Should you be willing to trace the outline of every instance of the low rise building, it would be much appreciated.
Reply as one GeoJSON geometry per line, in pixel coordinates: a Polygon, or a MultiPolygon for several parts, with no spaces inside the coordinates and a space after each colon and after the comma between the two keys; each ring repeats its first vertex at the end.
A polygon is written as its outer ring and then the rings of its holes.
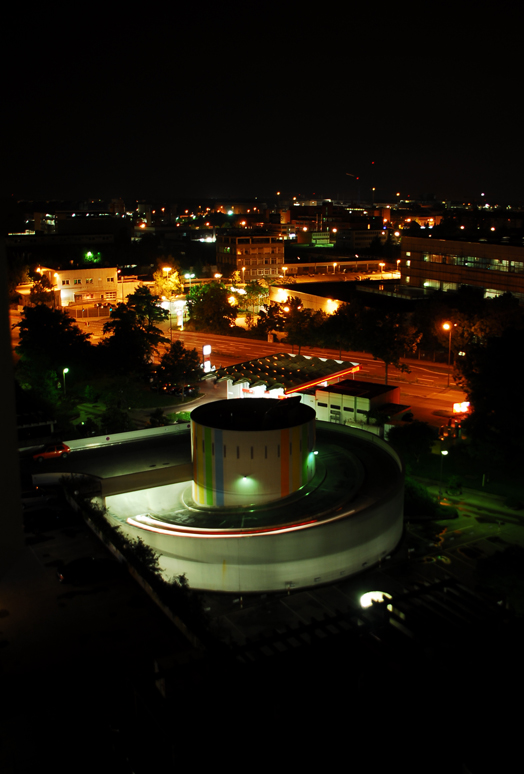
{"type": "Polygon", "coordinates": [[[400,387],[356,380],[353,375],[360,369],[358,363],[285,353],[269,355],[259,359],[219,369],[205,377],[227,382],[227,398],[273,398],[282,399],[299,396],[302,403],[314,409],[319,420],[341,425],[356,427],[381,435],[383,422],[376,421],[382,416],[385,421],[407,410],[409,406],[400,403],[400,387]],[[352,374],[354,379],[346,378],[352,374]]]}
{"type": "Polygon", "coordinates": [[[116,301],[118,289],[118,273],[116,267],[108,268],[93,267],[88,269],[59,270],[53,275],[57,288],[60,292],[61,305],[65,306],[77,302],[87,302],[116,301]]]}

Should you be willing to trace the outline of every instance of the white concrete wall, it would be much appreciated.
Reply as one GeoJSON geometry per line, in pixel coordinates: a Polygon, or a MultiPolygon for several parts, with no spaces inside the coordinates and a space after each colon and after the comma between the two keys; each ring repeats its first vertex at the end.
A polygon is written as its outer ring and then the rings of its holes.
{"type": "Polygon", "coordinates": [[[382,561],[397,545],[402,535],[403,523],[403,488],[384,501],[373,504],[360,503],[361,510],[353,515],[318,524],[308,529],[280,534],[270,534],[231,538],[169,536],[127,526],[130,532],[161,553],[161,566],[167,577],[185,573],[191,588],[238,593],[273,591],[304,587],[330,582],[355,574],[382,561]]]}

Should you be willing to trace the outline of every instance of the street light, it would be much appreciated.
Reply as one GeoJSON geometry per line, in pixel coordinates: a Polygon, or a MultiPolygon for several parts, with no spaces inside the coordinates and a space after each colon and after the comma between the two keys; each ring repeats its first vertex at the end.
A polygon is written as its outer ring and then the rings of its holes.
{"type": "Polygon", "coordinates": [[[379,262],[379,267],[381,271],[381,275],[382,274],[385,266],[385,263],[381,262],[380,264],[379,262]]]}
{"type": "Polygon", "coordinates": [[[451,364],[450,366],[451,360],[451,334],[452,326],[450,322],[445,322],[442,326],[443,329],[449,332],[448,355],[448,376],[447,385],[449,389],[450,383],[450,370],[451,364]]]}
{"type": "Polygon", "coordinates": [[[287,271],[287,267],[283,266],[282,268],[284,279],[286,275],[285,272],[287,271]]]}
{"type": "Polygon", "coordinates": [[[242,283],[245,284],[245,271],[246,267],[244,265],[242,268],[242,283]]]}
{"type": "Polygon", "coordinates": [[[187,273],[184,275],[185,279],[189,279],[189,290],[191,290],[191,281],[195,276],[195,274],[193,273],[187,273]]]}
{"type": "Polygon", "coordinates": [[[337,262],[333,263],[334,274],[336,273],[336,269],[337,263],[335,263],[337,262]]]}
{"type": "MultiPolygon", "coordinates": [[[[171,289],[169,301],[168,300],[169,306],[169,322],[170,338],[171,344],[172,342],[172,289],[171,289]]],[[[172,267],[162,267],[162,270],[165,274],[165,280],[167,281],[169,278],[169,272],[173,271],[172,267]]]]}
{"type": "Polygon", "coordinates": [[[66,381],[65,376],[68,372],[69,374],[69,368],[65,367],[63,370],[63,382],[64,396],[66,393],[66,381]]]}
{"type": "Polygon", "coordinates": [[[440,504],[442,497],[442,487],[443,465],[443,457],[448,455],[448,451],[446,450],[441,449],[440,454],[440,469],[439,488],[438,503],[440,504]]]}

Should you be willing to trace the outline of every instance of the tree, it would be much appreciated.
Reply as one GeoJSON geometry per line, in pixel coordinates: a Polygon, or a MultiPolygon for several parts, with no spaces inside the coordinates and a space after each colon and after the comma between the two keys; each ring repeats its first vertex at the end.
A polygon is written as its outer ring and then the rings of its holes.
{"type": "Polygon", "coordinates": [[[435,431],[426,423],[415,420],[408,424],[401,426],[396,426],[390,429],[387,440],[403,458],[408,468],[411,468],[420,462],[421,458],[430,454],[432,446],[435,440],[435,431]]]}
{"type": "Polygon", "coordinates": [[[269,295],[269,291],[267,287],[263,287],[257,280],[252,280],[245,285],[245,300],[248,306],[250,304],[254,313],[255,305],[260,305],[264,299],[267,299],[269,295]]]}
{"type": "Polygon", "coordinates": [[[19,297],[16,294],[16,287],[20,284],[30,281],[28,271],[28,267],[23,257],[16,255],[9,259],[7,264],[8,280],[8,292],[10,301],[12,301],[19,297]]]}
{"type": "Polygon", "coordinates": [[[283,331],[285,323],[283,307],[283,304],[276,302],[270,301],[269,304],[265,304],[262,309],[260,309],[257,323],[255,327],[256,331],[266,335],[271,332],[276,331],[283,331]]]}
{"type": "Polygon", "coordinates": [[[472,441],[472,446],[489,461],[499,457],[511,461],[524,450],[524,410],[522,406],[520,368],[524,353],[524,346],[521,330],[509,328],[500,335],[471,344],[460,359],[460,381],[468,396],[472,409],[472,414],[464,424],[472,441]]]}
{"type": "Polygon", "coordinates": [[[214,282],[204,285],[196,285],[192,287],[187,297],[187,304],[190,320],[187,327],[196,331],[212,331],[218,333],[228,333],[234,324],[237,314],[235,307],[229,301],[230,294],[227,289],[222,283],[214,282]]]}
{"type": "Polygon", "coordinates": [[[20,358],[20,367],[23,378],[34,388],[46,392],[45,386],[51,383],[62,383],[64,368],[76,369],[89,367],[91,351],[88,334],[82,333],[73,319],[63,311],[40,304],[34,307],[26,307],[22,318],[18,325],[20,332],[20,341],[16,350],[20,358]]]}
{"type": "Polygon", "coordinates": [[[134,294],[128,295],[127,305],[135,312],[138,324],[143,331],[154,336],[158,335],[162,341],[162,333],[155,325],[168,319],[168,312],[160,307],[161,298],[157,295],[153,294],[147,286],[142,285],[138,287],[134,294]]]}
{"type": "Polygon", "coordinates": [[[155,284],[155,290],[159,296],[164,296],[168,299],[182,293],[184,287],[177,270],[169,267],[169,272],[165,272],[163,268],[161,268],[154,273],[153,277],[155,284]]]}
{"type": "Polygon", "coordinates": [[[115,370],[124,369],[128,372],[133,371],[142,371],[146,369],[159,344],[169,340],[156,325],[168,317],[168,313],[159,306],[160,298],[152,293],[148,287],[142,286],[128,297],[126,304],[119,304],[111,313],[109,321],[104,324],[103,332],[112,334],[103,344],[105,352],[109,357],[109,366],[115,370]]]}
{"type": "Polygon", "coordinates": [[[284,316],[284,326],[287,333],[287,341],[294,345],[298,345],[298,355],[302,346],[313,346],[319,338],[321,327],[327,317],[321,310],[315,311],[303,307],[301,300],[297,297],[291,297],[286,302],[285,309],[288,309],[284,316]]]}
{"type": "Polygon", "coordinates": [[[361,317],[363,310],[360,304],[355,302],[341,304],[334,313],[330,315],[325,319],[320,333],[324,346],[331,348],[339,348],[339,356],[342,360],[342,350],[351,351],[358,351],[361,347],[362,336],[361,317]]]}
{"type": "Polygon", "coordinates": [[[158,377],[162,383],[169,384],[182,388],[186,385],[192,385],[198,383],[202,377],[202,370],[200,364],[200,359],[196,349],[189,350],[184,347],[182,342],[178,340],[172,343],[169,349],[162,357],[160,365],[157,371],[158,377]]]}
{"type": "Polygon", "coordinates": [[[54,306],[54,295],[53,286],[48,277],[44,275],[35,280],[30,291],[29,299],[31,303],[35,305],[40,304],[54,306]]]}
{"type": "Polygon", "coordinates": [[[367,309],[363,316],[363,348],[371,353],[375,359],[383,360],[385,367],[385,382],[387,385],[388,368],[391,364],[403,372],[410,372],[408,365],[401,362],[401,358],[409,354],[414,354],[422,335],[402,314],[384,314],[382,310],[367,309]]]}

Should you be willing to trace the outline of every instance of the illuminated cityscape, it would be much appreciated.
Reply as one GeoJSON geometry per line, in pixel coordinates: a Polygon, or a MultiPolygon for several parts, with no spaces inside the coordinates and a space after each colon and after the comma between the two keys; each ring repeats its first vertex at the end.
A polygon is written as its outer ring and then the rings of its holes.
{"type": "Polygon", "coordinates": [[[14,13],[8,42],[2,211],[4,449],[0,554],[0,642],[5,720],[0,730],[0,770],[29,773],[52,765],[80,771],[151,772],[170,770],[192,749],[249,751],[283,737],[307,763],[330,747],[341,759],[349,739],[363,749],[380,734],[392,765],[402,748],[408,769],[484,774],[513,766],[505,720],[521,687],[524,602],[524,423],[520,370],[524,346],[524,176],[519,109],[520,26],[499,16],[414,9],[309,11],[286,6],[187,8],[85,11],[78,31],[14,13]]]}

